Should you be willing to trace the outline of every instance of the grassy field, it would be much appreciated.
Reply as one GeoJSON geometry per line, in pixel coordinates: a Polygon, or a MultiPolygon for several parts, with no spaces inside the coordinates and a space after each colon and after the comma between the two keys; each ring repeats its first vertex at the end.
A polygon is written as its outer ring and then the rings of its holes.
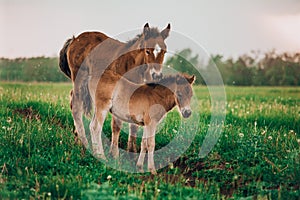
{"type": "MultiPolygon", "coordinates": [[[[69,106],[69,96],[70,84],[0,83],[0,199],[149,199],[219,199],[230,198],[237,199],[241,198],[254,199],[300,199],[300,88],[260,87],[227,87],[227,111],[224,131],[217,144],[209,155],[204,158],[198,158],[199,149],[209,126],[210,118],[210,100],[206,87],[195,87],[195,93],[199,99],[199,110],[200,116],[199,125],[200,129],[188,150],[175,162],[164,168],[158,170],[158,175],[153,176],[148,173],[142,174],[132,174],[112,169],[96,159],[87,151],[75,144],[73,133],[73,122],[69,106]]],[[[157,148],[168,144],[171,132],[166,131],[156,136],[157,148]]],[[[126,148],[127,134],[121,136],[120,147],[126,148]]],[[[171,113],[166,119],[171,125],[177,115],[171,113]]],[[[104,129],[109,136],[110,129],[109,118],[105,124],[104,129]]],[[[172,124],[168,129],[172,130],[172,124]]]]}

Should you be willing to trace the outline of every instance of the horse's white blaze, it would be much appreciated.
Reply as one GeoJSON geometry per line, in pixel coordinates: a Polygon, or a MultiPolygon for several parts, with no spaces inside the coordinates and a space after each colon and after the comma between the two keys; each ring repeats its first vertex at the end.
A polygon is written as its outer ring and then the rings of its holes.
{"type": "Polygon", "coordinates": [[[161,47],[157,44],[156,43],[153,53],[155,57],[156,59],[158,55],[161,51],[161,47]]]}

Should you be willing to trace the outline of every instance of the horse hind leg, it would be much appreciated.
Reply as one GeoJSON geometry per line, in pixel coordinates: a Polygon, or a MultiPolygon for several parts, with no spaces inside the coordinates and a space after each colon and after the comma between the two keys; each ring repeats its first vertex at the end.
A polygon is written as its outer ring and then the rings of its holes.
{"type": "Polygon", "coordinates": [[[118,145],[120,132],[122,125],[122,121],[118,119],[114,116],[113,116],[111,124],[112,128],[112,140],[110,150],[111,155],[115,158],[118,158],[119,154],[119,150],[118,145]]]}
{"type": "MultiPolygon", "coordinates": [[[[73,129],[73,133],[75,137],[75,144],[79,144],[80,146],[80,141],[78,137],[78,133],[74,125],[73,129]]],[[[73,93],[73,89],[71,89],[70,92],[69,100],[70,102],[70,108],[72,112],[72,103],[73,93]]]]}
{"type": "MultiPolygon", "coordinates": [[[[73,90],[70,91],[70,106],[71,108],[74,121],[75,128],[77,132],[79,138],[83,144],[83,145],[87,147],[88,145],[88,141],[86,137],[83,122],[83,116],[86,110],[86,108],[84,107],[86,99],[90,100],[90,98],[86,98],[86,96],[90,95],[85,88],[87,88],[88,87],[87,82],[88,74],[87,67],[83,66],[82,67],[81,69],[78,73],[78,78],[76,78],[76,81],[73,81],[73,90]]],[[[72,71],[72,76],[74,76],[74,74],[72,71]]]]}
{"type": "Polygon", "coordinates": [[[74,121],[75,128],[77,132],[79,138],[84,146],[87,147],[88,145],[88,141],[86,137],[83,122],[83,110],[82,103],[81,99],[80,99],[78,94],[74,91],[73,92],[71,98],[72,113],[74,121]]]}
{"type": "Polygon", "coordinates": [[[92,147],[93,153],[96,158],[98,158],[106,160],[102,142],[102,136],[101,138],[103,124],[107,114],[108,110],[98,109],[96,107],[95,112],[95,113],[90,124],[91,137],[92,143],[92,147]]]}
{"type": "Polygon", "coordinates": [[[136,140],[138,128],[138,126],[134,124],[129,124],[130,127],[128,128],[130,129],[128,138],[127,149],[129,152],[133,152],[136,153],[137,151],[136,140]]]}

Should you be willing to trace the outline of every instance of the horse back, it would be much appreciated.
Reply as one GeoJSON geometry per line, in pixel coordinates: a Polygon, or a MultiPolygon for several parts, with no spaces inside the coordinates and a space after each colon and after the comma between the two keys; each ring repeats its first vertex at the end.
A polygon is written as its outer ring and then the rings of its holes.
{"type": "Polygon", "coordinates": [[[71,77],[72,81],[75,81],[76,76],[79,69],[84,60],[95,47],[105,40],[109,38],[108,36],[103,33],[99,32],[85,32],[73,39],[73,40],[69,46],[67,53],[68,62],[71,72],[72,72],[71,77]]]}

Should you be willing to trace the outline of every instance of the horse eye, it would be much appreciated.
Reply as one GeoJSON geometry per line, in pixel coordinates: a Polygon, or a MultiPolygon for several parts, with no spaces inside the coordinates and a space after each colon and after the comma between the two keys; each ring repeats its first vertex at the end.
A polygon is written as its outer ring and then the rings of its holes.
{"type": "Polygon", "coordinates": [[[146,50],[146,54],[149,55],[150,55],[151,51],[150,53],[150,50],[146,50]]]}

